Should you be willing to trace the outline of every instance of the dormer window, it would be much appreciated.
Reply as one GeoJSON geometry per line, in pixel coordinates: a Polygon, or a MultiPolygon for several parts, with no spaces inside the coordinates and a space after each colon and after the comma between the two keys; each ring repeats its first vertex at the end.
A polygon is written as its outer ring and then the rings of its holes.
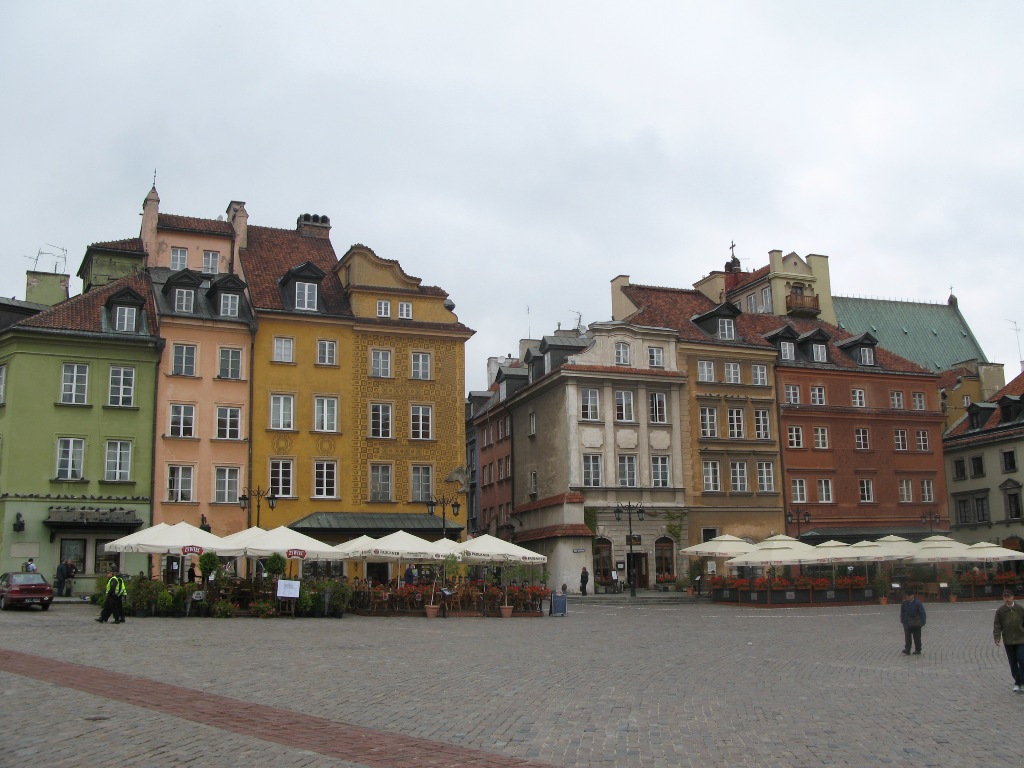
{"type": "Polygon", "coordinates": [[[615,342],[615,364],[626,366],[630,365],[631,357],[629,344],[625,342],[615,342]]]}
{"type": "Polygon", "coordinates": [[[296,282],[295,287],[295,309],[300,310],[316,310],[318,297],[318,284],[309,282],[296,282]]]}
{"type": "Polygon", "coordinates": [[[134,332],[136,328],[137,308],[129,306],[115,306],[115,330],[119,332],[134,332]]]}
{"type": "Polygon", "coordinates": [[[239,294],[226,293],[220,295],[220,307],[219,314],[223,317],[239,317],[239,294]]]}
{"type": "Polygon", "coordinates": [[[979,429],[983,426],[988,414],[984,414],[980,411],[975,411],[970,413],[969,414],[969,423],[971,429],[979,429]]]}
{"type": "Polygon", "coordinates": [[[177,288],[175,291],[175,311],[182,313],[192,313],[194,309],[195,292],[191,289],[177,288]]]}
{"type": "Polygon", "coordinates": [[[784,361],[791,361],[795,360],[795,343],[788,341],[781,341],[779,347],[780,355],[780,359],[784,361]]]}
{"type": "Polygon", "coordinates": [[[816,343],[812,345],[812,357],[814,362],[827,362],[827,348],[826,344],[816,343]]]}
{"type": "Polygon", "coordinates": [[[735,340],[735,321],[731,318],[718,318],[718,338],[721,340],[735,340]]]}
{"type": "Polygon", "coordinates": [[[874,351],[872,347],[859,347],[858,360],[861,365],[875,365],[874,351]]]}
{"type": "Polygon", "coordinates": [[[390,318],[391,314],[391,302],[387,300],[377,300],[377,316],[383,318],[390,318]]]}
{"type": "Polygon", "coordinates": [[[119,333],[134,333],[145,332],[145,317],[142,311],[144,303],[143,297],[133,290],[126,288],[115,293],[108,298],[104,308],[104,323],[105,327],[119,333]]]}

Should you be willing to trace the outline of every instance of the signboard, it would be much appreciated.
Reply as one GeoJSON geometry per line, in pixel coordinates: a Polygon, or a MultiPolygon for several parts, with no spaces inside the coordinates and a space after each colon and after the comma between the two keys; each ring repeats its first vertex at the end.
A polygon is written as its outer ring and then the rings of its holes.
{"type": "Polygon", "coordinates": [[[194,545],[188,545],[182,547],[182,555],[190,555],[194,554],[198,555],[202,555],[204,551],[203,547],[194,545]]]}
{"type": "Polygon", "coordinates": [[[300,549],[289,549],[286,553],[286,558],[290,559],[295,558],[301,559],[305,559],[306,555],[306,550],[300,549]]]}
{"type": "Polygon", "coordinates": [[[636,545],[641,545],[641,535],[636,533],[631,535],[627,534],[627,545],[631,544],[636,545]]]}
{"type": "Polygon", "coordinates": [[[586,551],[585,548],[574,548],[572,553],[583,553],[586,551]]]}
{"type": "Polygon", "coordinates": [[[292,580],[278,580],[277,598],[299,598],[299,588],[300,582],[292,580]]]}
{"type": "Polygon", "coordinates": [[[715,561],[710,560],[706,563],[706,567],[708,575],[715,575],[717,571],[717,566],[715,561]]]}

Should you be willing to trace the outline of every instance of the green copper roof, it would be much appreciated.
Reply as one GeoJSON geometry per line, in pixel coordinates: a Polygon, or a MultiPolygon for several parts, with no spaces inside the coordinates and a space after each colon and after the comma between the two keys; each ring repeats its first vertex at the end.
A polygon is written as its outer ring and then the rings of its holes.
{"type": "Polygon", "coordinates": [[[949,369],[957,363],[973,359],[983,362],[988,361],[976,338],[958,309],[955,297],[945,304],[931,304],[892,300],[855,298],[834,296],[833,302],[839,326],[852,333],[870,332],[878,341],[879,345],[926,368],[937,371],[949,369]]]}

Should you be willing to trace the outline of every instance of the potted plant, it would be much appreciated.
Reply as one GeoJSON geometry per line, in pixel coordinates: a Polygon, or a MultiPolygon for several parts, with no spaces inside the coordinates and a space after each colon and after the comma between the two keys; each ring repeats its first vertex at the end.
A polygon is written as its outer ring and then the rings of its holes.
{"type": "Polygon", "coordinates": [[[950,573],[949,584],[949,602],[954,603],[958,602],[959,591],[961,587],[960,579],[958,573],[954,570],[950,573]]]}
{"type": "MultiPolygon", "coordinates": [[[[691,559],[688,566],[687,577],[688,583],[684,586],[688,593],[692,595],[694,591],[694,584],[698,578],[704,578],[704,573],[706,565],[706,558],[697,558],[691,559]]],[[[709,590],[711,587],[709,579],[708,584],[709,590]]]]}
{"type": "Polygon", "coordinates": [[[334,581],[330,593],[329,604],[330,614],[338,618],[342,618],[346,609],[349,607],[354,592],[353,588],[349,583],[342,581],[334,581]]]}
{"type": "Polygon", "coordinates": [[[880,568],[872,583],[872,588],[881,605],[887,605],[891,586],[890,581],[886,574],[880,568]]]}

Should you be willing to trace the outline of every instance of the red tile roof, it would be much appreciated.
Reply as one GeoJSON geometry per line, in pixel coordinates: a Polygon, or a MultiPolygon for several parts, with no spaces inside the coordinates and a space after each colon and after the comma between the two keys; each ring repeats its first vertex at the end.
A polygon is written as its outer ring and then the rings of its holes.
{"type": "Polygon", "coordinates": [[[728,289],[727,293],[731,294],[735,291],[739,291],[745,286],[760,279],[768,274],[771,265],[766,265],[753,272],[745,273],[741,273],[742,277],[736,279],[736,283],[728,289]]]}
{"type": "Polygon", "coordinates": [[[517,543],[564,537],[583,537],[590,538],[594,536],[594,532],[584,524],[561,524],[547,526],[523,531],[514,535],[513,542],[517,543]]]}
{"type": "Polygon", "coordinates": [[[568,492],[538,500],[517,506],[514,510],[516,514],[539,509],[541,509],[566,503],[584,503],[585,501],[583,494],[576,492],[568,492]]]}
{"type": "Polygon", "coordinates": [[[107,332],[112,338],[123,339],[132,336],[104,330],[102,320],[102,310],[108,298],[113,294],[125,288],[132,288],[146,300],[143,307],[146,317],[147,328],[150,336],[157,336],[158,326],[152,287],[148,274],[141,272],[121,278],[103,286],[94,288],[86,293],[66,300],[45,311],[21,321],[14,326],[98,334],[107,332]]]}
{"type": "MultiPolygon", "coordinates": [[[[991,430],[999,426],[1002,417],[1001,408],[992,408],[985,423],[978,429],[971,429],[969,418],[963,418],[948,431],[945,438],[957,437],[972,432],[991,430]]],[[[1003,396],[1019,397],[1024,395],[1024,371],[986,401],[986,403],[997,403],[1003,396]]],[[[991,438],[990,434],[979,434],[977,442],[983,442],[991,438]]],[[[1007,434],[1014,434],[1015,429],[1000,430],[1000,435],[1007,434]]],[[[970,445],[971,441],[966,440],[955,443],[958,447],[962,445],[970,445]]]]}
{"type": "Polygon", "coordinates": [[[177,215],[173,214],[158,213],[158,229],[165,229],[226,236],[234,236],[234,231],[233,225],[227,221],[177,215]]]}
{"type": "Polygon", "coordinates": [[[119,240],[103,242],[92,243],[87,249],[97,249],[121,251],[132,253],[145,254],[145,249],[143,241],[140,237],[119,240]]]}

